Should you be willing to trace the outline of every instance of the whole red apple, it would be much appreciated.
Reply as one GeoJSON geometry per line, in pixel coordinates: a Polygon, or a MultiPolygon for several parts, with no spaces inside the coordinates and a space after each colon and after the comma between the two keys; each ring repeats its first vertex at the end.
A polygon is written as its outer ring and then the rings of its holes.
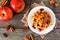
{"type": "Polygon", "coordinates": [[[25,4],[23,0],[11,0],[10,5],[14,12],[18,13],[24,10],[25,6],[25,4]]]}
{"type": "Polygon", "coordinates": [[[13,15],[12,10],[8,7],[1,7],[0,10],[0,20],[4,21],[5,22],[6,22],[12,19],[13,15]]]}

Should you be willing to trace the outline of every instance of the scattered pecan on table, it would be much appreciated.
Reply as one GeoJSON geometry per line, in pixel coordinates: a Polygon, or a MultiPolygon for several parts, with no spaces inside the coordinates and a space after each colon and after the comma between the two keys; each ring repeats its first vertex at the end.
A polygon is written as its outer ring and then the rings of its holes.
{"type": "Polygon", "coordinates": [[[9,36],[5,33],[3,33],[2,35],[3,37],[7,37],[9,36]]]}
{"type": "Polygon", "coordinates": [[[4,28],[8,31],[9,30],[12,32],[16,31],[15,30],[15,28],[13,26],[9,25],[4,28]]]}
{"type": "Polygon", "coordinates": [[[9,25],[4,28],[8,31],[10,29],[10,25],[9,25]]]}
{"type": "Polygon", "coordinates": [[[10,29],[11,32],[14,32],[15,31],[14,27],[11,26],[10,29]]]}
{"type": "Polygon", "coordinates": [[[58,2],[56,2],[54,3],[55,7],[59,7],[60,5],[60,3],[58,2]]]}
{"type": "Polygon", "coordinates": [[[49,0],[49,3],[54,5],[55,7],[59,7],[60,5],[60,3],[58,2],[53,1],[55,0],[49,0]]]}
{"type": "Polygon", "coordinates": [[[54,4],[54,0],[50,0],[49,2],[50,4],[54,4]]]}

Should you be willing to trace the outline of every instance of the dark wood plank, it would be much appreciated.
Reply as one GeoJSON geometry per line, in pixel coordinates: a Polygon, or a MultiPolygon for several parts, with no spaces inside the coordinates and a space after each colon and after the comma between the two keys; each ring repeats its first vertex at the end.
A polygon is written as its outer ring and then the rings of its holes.
{"type": "Polygon", "coordinates": [[[57,20],[56,23],[56,28],[58,28],[59,30],[60,26],[60,13],[55,13],[56,19],[57,20]]]}
{"type": "MultiPolygon", "coordinates": [[[[23,38],[31,33],[34,35],[35,40],[43,40],[43,39],[41,39],[39,35],[34,33],[30,30],[26,31],[28,32],[23,32],[23,29],[16,29],[15,32],[5,31],[5,29],[1,28],[0,29],[0,40],[23,40],[23,38]],[[2,35],[2,33],[7,33],[8,35],[7,39],[6,37],[5,39],[2,35]]],[[[58,40],[56,39],[60,40],[60,29],[55,29],[52,31],[44,37],[44,39],[45,40],[58,40]]]]}
{"type": "MultiPolygon", "coordinates": [[[[51,8],[54,12],[60,12],[60,6],[58,7],[53,6],[55,5],[50,5],[49,2],[49,0],[41,0],[45,2],[43,3],[45,3],[47,7],[51,8]]],[[[54,0],[55,2],[59,2],[60,4],[60,0],[54,0]]]]}
{"type": "MultiPolygon", "coordinates": [[[[41,39],[40,36],[34,33],[29,29],[27,32],[23,31],[22,27],[23,29],[23,23],[20,21],[23,16],[23,15],[29,7],[30,3],[35,2],[40,3],[41,1],[45,1],[44,2],[47,6],[47,7],[51,8],[54,12],[56,16],[56,19],[57,17],[60,21],[60,7],[56,8],[52,5],[50,5],[48,1],[50,0],[25,0],[26,4],[25,10],[22,12],[20,13],[22,14],[15,14],[12,20],[8,22],[4,23],[0,21],[0,27],[4,27],[10,24],[14,25],[15,28],[19,28],[14,31],[16,32],[10,32],[10,29],[9,31],[5,31],[5,29],[4,28],[0,28],[0,40],[23,40],[23,38],[31,33],[34,35],[35,39],[36,40],[60,40],[60,22],[57,22],[56,25],[57,28],[52,31],[46,35],[44,39],[41,39]],[[8,35],[7,39],[6,37],[5,39],[2,35],[2,33],[7,33],[8,35]]],[[[55,0],[56,2],[60,2],[60,0],[55,0]]]]}

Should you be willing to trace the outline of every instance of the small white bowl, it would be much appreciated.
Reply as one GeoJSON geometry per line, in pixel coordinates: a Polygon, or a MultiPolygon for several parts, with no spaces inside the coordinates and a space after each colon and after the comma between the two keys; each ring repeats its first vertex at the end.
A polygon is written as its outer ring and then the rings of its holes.
{"type": "Polygon", "coordinates": [[[45,6],[38,6],[34,8],[33,8],[28,15],[27,21],[28,23],[29,28],[34,32],[40,35],[42,34],[46,34],[53,30],[54,27],[56,23],[56,18],[54,12],[49,8],[45,6]],[[39,29],[34,29],[32,26],[32,24],[31,19],[34,14],[34,13],[40,9],[43,8],[47,13],[48,11],[52,19],[52,20],[51,24],[53,25],[51,25],[47,28],[45,30],[39,31],[37,30],[39,29]]]}

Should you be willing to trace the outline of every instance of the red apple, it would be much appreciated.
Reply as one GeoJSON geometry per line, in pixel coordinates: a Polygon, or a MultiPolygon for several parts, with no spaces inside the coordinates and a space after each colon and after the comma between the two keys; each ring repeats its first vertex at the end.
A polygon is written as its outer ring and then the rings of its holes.
{"type": "Polygon", "coordinates": [[[14,12],[18,13],[24,10],[25,6],[25,4],[23,0],[11,0],[10,5],[14,12]]]}
{"type": "Polygon", "coordinates": [[[5,22],[6,22],[12,19],[13,15],[12,10],[8,7],[1,7],[0,10],[0,20],[4,21],[5,22]]]}

